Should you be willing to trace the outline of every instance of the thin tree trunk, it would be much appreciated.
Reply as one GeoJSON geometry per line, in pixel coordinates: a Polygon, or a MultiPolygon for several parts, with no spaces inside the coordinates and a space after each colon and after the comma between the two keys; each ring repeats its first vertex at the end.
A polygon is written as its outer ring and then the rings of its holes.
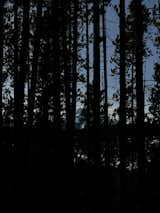
{"type": "Polygon", "coordinates": [[[17,123],[18,127],[22,128],[24,124],[24,117],[23,119],[24,113],[24,101],[25,93],[24,95],[25,89],[25,84],[26,76],[28,72],[29,68],[28,64],[29,48],[29,13],[30,1],[28,0],[23,0],[23,14],[22,33],[22,41],[20,55],[20,66],[18,84],[18,113],[19,111],[17,121],[19,122],[17,123]]]}
{"type": "Polygon", "coordinates": [[[60,27],[61,23],[60,22],[61,8],[60,1],[59,1],[54,2],[53,0],[52,4],[52,8],[53,22],[52,29],[53,35],[52,33],[53,39],[53,51],[52,49],[53,57],[53,80],[54,86],[53,92],[54,110],[54,126],[56,129],[60,129],[61,125],[61,117],[60,113],[61,109],[60,98],[60,87],[61,89],[60,82],[61,71],[60,60],[60,38],[61,34],[60,31],[60,27]]]}
{"type": "Polygon", "coordinates": [[[69,132],[71,128],[71,74],[72,70],[71,61],[71,43],[72,37],[71,28],[71,5],[68,5],[68,7],[64,9],[67,10],[65,11],[64,12],[64,24],[65,22],[63,29],[64,30],[63,35],[63,45],[64,69],[64,75],[65,93],[66,117],[66,128],[69,132]],[[70,15],[67,15],[67,11],[68,9],[70,15]],[[66,20],[69,20],[69,23],[66,22],[66,20]],[[67,29],[67,23],[68,25],[68,32],[67,29]]]}
{"type": "Polygon", "coordinates": [[[96,0],[94,0],[93,5],[93,18],[94,30],[93,28],[94,37],[93,50],[94,54],[93,63],[93,93],[94,97],[93,104],[93,124],[95,137],[94,138],[94,151],[95,157],[94,155],[95,161],[95,165],[98,169],[99,168],[100,158],[100,152],[99,147],[100,149],[99,141],[99,137],[100,119],[100,42],[99,44],[100,39],[100,35],[99,11],[100,13],[99,2],[96,0]]]}
{"type": "Polygon", "coordinates": [[[108,84],[107,80],[108,82],[107,75],[107,52],[106,45],[107,47],[106,36],[106,14],[105,5],[105,1],[103,0],[103,13],[102,18],[103,34],[103,49],[104,65],[104,91],[105,89],[104,96],[105,94],[104,99],[105,103],[104,104],[104,126],[107,127],[108,125],[108,84]]]}
{"type": "MultiPolygon", "coordinates": [[[[103,41],[103,62],[104,70],[103,68],[104,74],[103,72],[104,76],[104,127],[107,128],[108,128],[109,125],[108,120],[108,81],[107,62],[107,43],[106,28],[107,30],[106,21],[106,13],[105,4],[105,0],[103,0],[102,11],[102,17],[103,41]]],[[[103,200],[104,198],[105,192],[107,192],[105,197],[107,197],[108,202],[107,207],[107,209],[105,205],[104,207],[106,210],[110,209],[111,197],[111,180],[110,161],[110,151],[111,153],[110,146],[110,138],[108,137],[106,138],[105,151],[105,168],[104,177],[105,181],[104,182],[104,190],[103,200]]]]}
{"type": "MultiPolygon", "coordinates": [[[[132,78],[131,76],[132,79],[131,80],[132,87],[131,102],[131,125],[133,128],[135,124],[134,121],[135,121],[134,118],[134,81],[135,83],[134,78],[134,70],[135,72],[134,67],[134,54],[132,50],[132,58],[131,71],[132,78]]],[[[135,152],[134,149],[130,152],[132,152],[131,154],[132,168],[132,172],[134,168],[134,156],[135,152]]],[[[133,147],[132,145],[133,148],[135,145],[135,138],[133,135],[132,140],[133,147]]]]}
{"type": "Polygon", "coordinates": [[[138,148],[138,158],[139,178],[139,188],[140,192],[139,195],[141,196],[143,192],[144,188],[143,188],[145,173],[145,139],[143,134],[144,122],[144,95],[143,76],[143,48],[144,50],[143,43],[143,34],[142,13],[142,1],[140,1],[136,0],[136,13],[137,11],[136,18],[136,94],[137,114],[136,122],[137,130],[137,139],[136,137],[138,148]]]}
{"type": "Polygon", "coordinates": [[[4,8],[5,0],[2,0],[0,3],[0,132],[1,136],[0,141],[0,165],[1,171],[0,182],[1,192],[1,196],[5,196],[5,195],[7,191],[8,185],[8,158],[6,150],[7,146],[7,144],[3,144],[2,128],[3,124],[2,106],[2,101],[3,79],[3,56],[4,46],[3,48],[4,42],[4,8]]]}
{"type": "Polygon", "coordinates": [[[23,3],[23,13],[22,34],[22,40],[20,54],[20,60],[19,62],[18,59],[18,53],[17,55],[18,47],[18,28],[17,5],[17,1],[15,1],[14,10],[15,8],[15,50],[14,48],[15,54],[15,106],[15,131],[16,151],[16,172],[17,178],[16,176],[18,194],[22,194],[26,192],[27,186],[28,185],[24,184],[26,179],[26,148],[24,142],[23,128],[24,122],[23,118],[24,114],[24,94],[26,74],[28,70],[28,65],[29,41],[29,0],[24,0],[23,3]],[[18,61],[20,65],[18,68],[18,61]],[[21,134],[18,132],[21,131],[21,134]]]}
{"type": "Polygon", "coordinates": [[[4,19],[3,21],[4,9],[4,5],[5,1],[3,0],[0,3],[0,127],[2,127],[3,123],[2,107],[2,97],[3,81],[3,77],[2,79],[3,73],[3,47],[4,33],[4,29],[3,25],[4,19]]]}
{"type": "Polygon", "coordinates": [[[126,82],[125,65],[125,2],[124,0],[120,0],[120,110],[119,119],[120,127],[124,128],[126,125],[126,82]]]}
{"type": "Polygon", "coordinates": [[[131,104],[131,108],[132,116],[131,114],[132,124],[133,127],[134,123],[134,63],[133,65],[134,61],[134,56],[132,52],[132,66],[131,64],[132,68],[131,67],[132,71],[131,69],[132,75],[132,79],[131,84],[132,82],[132,96],[131,99],[132,97],[131,104]]]}
{"type": "MultiPolygon", "coordinates": [[[[123,130],[121,131],[125,131],[126,123],[126,83],[125,64],[125,0],[120,0],[120,107],[119,122],[120,128],[123,130]]],[[[120,141],[120,169],[121,187],[121,207],[123,211],[125,206],[124,200],[124,196],[126,180],[125,175],[125,166],[126,160],[125,151],[126,147],[125,146],[126,142],[126,138],[123,134],[119,137],[120,141]]]]}
{"type": "Polygon", "coordinates": [[[31,87],[29,88],[28,101],[28,126],[30,126],[31,127],[33,123],[33,118],[34,112],[35,100],[36,84],[37,78],[38,66],[38,62],[40,47],[40,42],[41,26],[42,8],[43,0],[38,0],[37,3],[37,12],[36,23],[36,27],[34,39],[34,44],[33,59],[32,64],[31,81],[31,87]]]}
{"type": "Polygon", "coordinates": [[[94,148],[93,152],[94,151],[93,155],[94,159],[94,170],[92,176],[93,174],[93,193],[91,190],[91,199],[93,199],[94,207],[93,207],[95,212],[101,212],[102,208],[100,204],[101,200],[102,200],[101,193],[102,188],[101,187],[101,178],[102,178],[101,174],[102,170],[101,167],[100,152],[101,154],[99,139],[100,118],[100,17],[99,19],[100,13],[100,5],[99,1],[95,0],[93,2],[93,34],[94,38],[93,45],[93,92],[93,123],[93,136],[92,141],[94,148]]]}
{"type": "Polygon", "coordinates": [[[49,111],[48,113],[49,102],[51,91],[52,89],[49,82],[49,73],[53,71],[51,69],[51,65],[50,52],[51,54],[50,47],[50,43],[49,32],[47,35],[45,51],[44,52],[44,63],[42,67],[43,72],[43,83],[42,90],[40,106],[41,105],[40,109],[41,111],[40,123],[37,123],[42,127],[48,127],[48,121],[49,111]],[[47,64],[47,68],[46,70],[46,66],[47,64]]]}
{"type": "Polygon", "coordinates": [[[77,57],[78,45],[77,47],[78,43],[78,0],[74,0],[74,13],[73,17],[74,21],[73,26],[73,62],[72,79],[72,120],[71,124],[72,126],[72,130],[76,129],[75,128],[76,112],[76,106],[77,90],[77,59],[78,55],[77,57]]]}
{"type": "Polygon", "coordinates": [[[94,73],[93,81],[94,91],[94,113],[93,111],[94,117],[94,126],[95,128],[99,128],[100,124],[100,52],[99,39],[100,41],[99,34],[99,28],[100,30],[99,21],[99,2],[96,0],[94,0],[93,7],[93,13],[94,31],[94,42],[93,46],[94,50],[93,49],[94,55],[93,63],[94,73]]]}
{"type": "Polygon", "coordinates": [[[87,13],[89,13],[88,8],[88,0],[86,0],[86,62],[87,78],[87,127],[89,130],[90,126],[90,82],[89,84],[90,80],[90,74],[89,59],[89,22],[88,18],[89,14],[87,13]]]}
{"type": "Polygon", "coordinates": [[[17,0],[15,0],[14,3],[14,127],[17,127],[18,119],[18,5],[17,0]]]}

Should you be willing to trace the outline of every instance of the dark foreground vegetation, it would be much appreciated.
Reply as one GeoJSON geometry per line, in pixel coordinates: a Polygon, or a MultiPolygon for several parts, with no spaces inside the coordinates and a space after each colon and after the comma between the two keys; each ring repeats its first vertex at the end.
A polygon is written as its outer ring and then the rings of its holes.
{"type": "Polygon", "coordinates": [[[143,130],[151,132],[145,138],[146,148],[145,175],[141,183],[140,171],[137,166],[138,146],[135,141],[135,130],[131,129],[126,137],[127,141],[125,151],[125,170],[122,170],[120,163],[120,148],[119,139],[121,131],[117,127],[109,129],[103,129],[95,131],[78,130],[69,134],[65,131],[58,132],[52,129],[37,128],[31,129],[23,129],[16,135],[13,129],[9,128],[5,128],[1,129],[1,152],[0,165],[2,173],[1,178],[1,193],[6,196],[9,202],[14,201],[14,203],[19,202],[27,208],[34,207],[38,209],[44,208],[50,210],[58,212],[64,211],[83,212],[116,212],[122,210],[125,212],[159,212],[160,185],[159,181],[160,177],[159,169],[160,165],[159,133],[155,127],[154,131],[155,137],[152,136],[153,128],[147,127],[143,130]],[[112,134],[106,134],[108,130],[112,134]]]}

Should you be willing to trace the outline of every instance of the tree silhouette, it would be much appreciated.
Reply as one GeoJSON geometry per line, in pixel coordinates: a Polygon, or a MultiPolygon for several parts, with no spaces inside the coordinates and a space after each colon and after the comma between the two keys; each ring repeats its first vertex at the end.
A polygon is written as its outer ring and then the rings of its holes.
{"type": "Polygon", "coordinates": [[[40,47],[40,36],[42,28],[41,29],[42,7],[43,1],[39,0],[41,1],[37,1],[37,10],[36,23],[36,27],[34,41],[34,47],[32,65],[31,79],[30,80],[31,82],[29,86],[28,103],[28,125],[31,126],[32,126],[33,122],[33,116],[35,104],[35,98],[36,84],[37,80],[38,66],[38,62],[40,47]]]}
{"type": "Polygon", "coordinates": [[[151,114],[152,114],[153,118],[153,123],[155,124],[159,124],[160,120],[159,109],[159,93],[160,87],[159,89],[159,84],[160,78],[159,80],[160,65],[157,63],[156,62],[154,69],[155,71],[154,76],[155,84],[151,91],[151,98],[150,96],[151,105],[149,109],[151,114]]]}
{"type": "Polygon", "coordinates": [[[99,45],[100,40],[99,29],[99,3],[96,1],[94,1],[93,4],[93,14],[94,32],[94,52],[94,78],[93,82],[94,90],[94,122],[95,128],[99,128],[100,120],[100,49],[99,45]]]}
{"type": "Polygon", "coordinates": [[[149,3],[138,0],[130,1],[120,0],[116,6],[111,0],[71,0],[7,0],[0,1],[0,130],[1,134],[0,145],[1,190],[2,194],[18,194],[18,200],[28,205],[28,198],[34,201],[38,199],[39,206],[46,205],[56,212],[62,211],[87,212],[116,212],[121,210],[125,212],[148,212],[152,208],[158,213],[158,205],[154,204],[154,198],[159,199],[158,167],[159,163],[159,84],[159,60],[155,64],[153,68],[151,64],[146,63],[147,68],[146,77],[150,78],[148,73],[154,70],[153,83],[149,99],[150,107],[145,106],[145,101],[148,97],[144,90],[147,82],[144,78],[144,60],[151,60],[151,51],[155,59],[160,57],[153,50],[151,43],[153,39],[158,53],[159,43],[159,4],[149,3]],[[109,105],[111,96],[114,91],[112,86],[117,90],[112,99],[113,105],[109,105]],[[118,32],[113,30],[119,24],[118,32]],[[149,114],[149,116],[145,118],[145,113],[149,114]],[[117,76],[119,80],[114,83],[117,76]],[[156,196],[154,190],[157,186],[156,196]]]}
{"type": "Polygon", "coordinates": [[[0,40],[0,47],[1,45],[0,54],[0,124],[1,128],[3,124],[2,107],[2,96],[3,80],[3,48],[4,44],[3,46],[4,41],[3,43],[4,37],[4,25],[3,27],[4,23],[4,16],[3,18],[4,10],[4,5],[5,1],[2,1],[0,5],[0,27],[1,25],[0,29],[1,27],[0,40]]]}

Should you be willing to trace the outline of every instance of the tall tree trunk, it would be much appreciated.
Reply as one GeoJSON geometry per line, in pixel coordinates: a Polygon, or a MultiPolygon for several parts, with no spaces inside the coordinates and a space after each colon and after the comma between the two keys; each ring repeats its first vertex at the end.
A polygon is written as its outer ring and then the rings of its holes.
{"type": "Polygon", "coordinates": [[[54,87],[53,92],[54,110],[54,126],[56,129],[60,129],[61,125],[61,117],[60,113],[61,109],[60,100],[60,87],[61,89],[60,82],[61,71],[60,60],[60,38],[61,34],[60,31],[60,27],[61,23],[60,23],[61,9],[60,1],[55,1],[57,2],[52,1],[52,8],[53,22],[52,29],[53,35],[52,33],[53,39],[53,51],[52,49],[53,55],[53,79],[54,87]]]}
{"type": "Polygon", "coordinates": [[[94,151],[95,157],[94,155],[95,160],[95,164],[98,169],[100,161],[99,138],[100,119],[100,28],[99,17],[100,13],[99,2],[96,0],[94,0],[93,3],[93,18],[94,30],[93,28],[94,37],[93,50],[94,54],[93,63],[93,93],[94,97],[93,104],[93,128],[95,129],[94,134],[95,132],[94,143],[94,151]]]}
{"type": "MultiPolygon", "coordinates": [[[[18,98],[19,100],[18,92],[19,88],[18,83],[19,76],[18,78],[18,41],[19,37],[18,32],[18,1],[16,0],[14,2],[14,140],[16,143],[17,148],[19,144],[18,138],[17,140],[18,132],[18,122],[19,110],[18,112],[19,107],[18,98]]],[[[16,160],[16,179],[17,183],[16,184],[16,188],[17,188],[19,192],[19,188],[18,181],[19,174],[18,174],[20,166],[18,165],[19,161],[21,162],[21,158],[20,160],[19,157],[19,153],[17,153],[16,160]]],[[[19,179],[21,179],[20,177],[19,179]]]]}
{"type": "Polygon", "coordinates": [[[24,184],[26,179],[26,153],[24,141],[23,129],[24,119],[23,121],[24,111],[24,91],[26,74],[28,70],[28,63],[29,41],[29,0],[24,0],[23,3],[23,13],[22,34],[22,40],[20,53],[19,55],[17,54],[18,50],[18,13],[17,15],[18,7],[18,3],[19,2],[15,1],[14,8],[15,18],[14,22],[15,26],[15,35],[14,56],[15,62],[14,60],[15,65],[14,82],[15,86],[14,84],[15,94],[14,93],[15,100],[15,130],[16,152],[16,173],[17,177],[16,177],[18,193],[23,195],[23,194],[28,185],[24,184]],[[18,60],[18,56],[20,56],[20,61],[18,60]],[[18,132],[21,131],[21,134],[18,132]]]}
{"type": "Polygon", "coordinates": [[[90,74],[89,59],[89,20],[87,19],[89,19],[88,15],[89,17],[88,4],[89,4],[88,0],[86,0],[86,62],[87,78],[87,127],[89,130],[90,126],[90,74]]]}
{"type": "Polygon", "coordinates": [[[66,121],[66,129],[70,131],[71,127],[71,38],[72,40],[71,31],[71,7],[69,4],[67,7],[67,4],[65,8],[64,6],[63,19],[64,17],[63,24],[63,51],[64,69],[64,76],[65,94],[65,99],[66,121]],[[68,10],[70,15],[67,15],[68,10]],[[67,28],[67,24],[68,26],[68,31],[67,28]],[[69,23],[67,22],[69,19],[69,23]]]}
{"type": "MultiPolygon", "coordinates": [[[[61,166],[61,160],[60,158],[62,150],[63,150],[60,131],[61,127],[61,118],[60,111],[61,113],[60,100],[60,90],[61,86],[60,85],[61,67],[60,60],[61,54],[60,49],[61,41],[60,24],[61,26],[60,19],[62,14],[61,7],[61,2],[60,0],[56,1],[52,0],[52,30],[51,28],[52,36],[52,42],[53,42],[51,50],[51,54],[53,58],[51,62],[51,67],[53,70],[53,93],[54,120],[54,126],[55,130],[54,135],[54,140],[55,158],[53,174],[52,175],[53,179],[53,183],[51,183],[51,186],[54,187],[54,200],[59,201],[59,192],[61,192],[60,179],[61,181],[61,172],[64,169],[61,166]],[[60,168],[60,166],[61,167],[61,171],[60,168]]],[[[56,206],[56,201],[55,204],[56,206]]]]}
{"type": "Polygon", "coordinates": [[[20,56],[21,60],[20,63],[20,67],[19,69],[18,50],[18,5],[18,1],[15,0],[14,7],[14,17],[15,15],[14,24],[15,30],[14,35],[15,39],[14,40],[14,62],[15,66],[14,79],[14,97],[15,107],[14,120],[15,126],[17,129],[23,127],[23,123],[24,105],[24,90],[25,78],[28,67],[27,62],[28,57],[29,39],[29,2],[28,0],[23,2],[23,17],[22,36],[22,42],[20,56]]]}
{"type": "Polygon", "coordinates": [[[104,103],[105,101],[104,106],[104,126],[107,127],[108,125],[108,85],[107,80],[108,82],[107,75],[107,52],[106,45],[107,47],[106,36],[106,14],[105,5],[105,1],[103,0],[103,8],[102,19],[103,35],[103,52],[104,64],[103,62],[104,66],[104,91],[105,89],[104,96],[104,103]]]}
{"type": "Polygon", "coordinates": [[[99,20],[99,2],[96,0],[94,0],[93,3],[93,13],[94,31],[94,42],[93,46],[94,50],[93,49],[94,55],[93,63],[94,73],[93,81],[94,91],[94,107],[93,111],[94,117],[94,126],[95,128],[99,128],[100,124],[100,46],[99,42],[100,40],[99,35],[100,31],[99,20]]]}
{"type": "MultiPolygon", "coordinates": [[[[125,64],[125,0],[120,0],[120,104],[119,123],[120,127],[122,131],[124,131],[126,126],[126,83],[125,64]]],[[[126,161],[125,152],[126,137],[122,134],[119,139],[120,139],[120,166],[121,190],[121,206],[123,210],[125,205],[124,201],[125,183],[126,183],[125,176],[125,165],[126,161]]]]}
{"type": "Polygon", "coordinates": [[[133,127],[134,123],[134,55],[132,51],[132,57],[131,72],[131,77],[132,75],[131,79],[132,77],[131,82],[132,86],[131,87],[132,92],[131,97],[131,122],[133,127]]]}
{"type": "Polygon", "coordinates": [[[35,102],[35,98],[36,84],[37,78],[38,66],[38,62],[40,47],[41,26],[42,8],[43,0],[38,0],[37,3],[37,9],[36,26],[34,40],[33,49],[34,47],[33,54],[32,68],[31,77],[31,84],[29,89],[28,100],[28,126],[30,126],[31,127],[33,123],[33,118],[35,102]]]}
{"type": "Polygon", "coordinates": [[[92,176],[93,174],[93,183],[94,185],[92,186],[94,191],[90,193],[93,200],[95,212],[101,212],[101,208],[100,201],[102,197],[100,196],[101,184],[101,167],[100,152],[101,154],[99,139],[100,118],[100,17],[99,19],[100,13],[100,5],[99,1],[95,0],[93,2],[93,34],[94,38],[93,45],[93,55],[94,53],[93,60],[93,93],[94,97],[93,102],[93,137],[92,142],[94,146],[94,151],[93,155],[94,159],[94,168],[95,166],[92,176]]]}
{"type": "Polygon", "coordinates": [[[18,109],[18,38],[19,40],[18,35],[18,1],[16,0],[14,2],[14,127],[17,127],[18,119],[18,115],[19,117],[18,112],[19,114],[18,109]]]}
{"type": "Polygon", "coordinates": [[[49,101],[52,88],[51,87],[49,81],[49,73],[53,71],[51,69],[51,65],[50,52],[51,54],[50,47],[50,43],[49,32],[47,35],[45,50],[44,53],[44,63],[42,67],[43,73],[43,84],[42,88],[41,101],[40,103],[41,107],[40,106],[41,113],[40,120],[38,124],[39,125],[42,127],[48,127],[49,123],[48,124],[49,114],[48,109],[49,105],[49,101]],[[46,68],[47,65],[47,70],[46,68]]]}
{"type": "Polygon", "coordinates": [[[2,127],[3,123],[2,107],[2,97],[3,81],[3,77],[2,79],[3,73],[3,47],[4,33],[3,22],[4,22],[3,18],[4,12],[4,6],[5,0],[2,0],[0,3],[0,127],[2,127]]]}
{"type": "Polygon", "coordinates": [[[120,106],[119,121],[120,127],[124,128],[126,125],[126,82],[125,65],[125,2],[124,0],[120,0],[120,106]]]}
{"type": "MultiPolygon", "coordinates": [[[[102,9],[102,20],[103,38],[103,62],[104,70],[103,68],[104,80],[104,127],[107,128],[109,127],[108,118],[108,81],[107,62],[107,43],[106,28],[107,30],[106,21],[106,15],[105,0],[103,0],[102,9]]],[[[111,185],[110,187],[111,182],[111,178],[110,163],[110,151],[111,153],[110,146],[110,138],[108,137],[106,138],[105,151],[105,173],[104,178],[106,182],[104,182],[104,189],[107,193],[106,192],[108,202],[107,207],[107,211],[110,207],[111,199],[111,185]]],[[[105,205],[104,208],[106,209],[105,205]]],[[[104,193],[105,195],[105,192],[104,193]]]]}
{"type": "Polygon", "coordinates": [[[76,112],[76,106],[77,90],[77,59],[78,55],[77,54],[78,48],[77,44],[78,46],[78,0],[74,0],[73,5],[74,5],[73,24],[73,61],[72,78],[72,118],[71,127],[73,131],[75,128],[76,112]]]}
{"type": "Polygon", "coordinates": [[[22,33],[22,41],[20,53],[20,69],[18,75],[18,111],[17,126],[18,128],[22,128],[24,124],[24,117],[23,119],[24,113],[24,101],[25,93],[24,95],[25,88],[25,84],[26,76],[28,72],[29,68],[28,62],[29,50],[29,13],[30,1],[28,0],[23,0],[23,14],[22,33]]]}
{"type": "Polygon", "coordinates": [[[68,14],[69,9],[69,3],[64,0],[58,1],[53,1],[53,18],[54,16],[53,23],[53,50],[53,75],[54,91],[53,95],[54,103],[54,123],[56,130],[54,137],[54,141],[53,145],[55,150],[55,168],[52,172],[52,179],[53,183],[51,183],[54,193],[54,194],[58,205],[59,201],[67,204],[65,205],[58,206],[59,209],[63,211],[71,209],[71,205],[72,179],[72,152],[73,148],[72,143],[73,139],[69,133],[69,138],[67,133],[70,132],[72,123],[71,100],[71,75],[70,77],[71,72],[70,68],[73,69],[70,59],[72,58],[70,46],[71,44],[71,32],[69,28],[71,27],[70,23],[64,23],[67,21],[67,17],[72,14],[68,14]],[[60,123],[61,121],[61,117],[60,113],[61,111],[60,102],[61,76],[62,68],[64,68],[65,93],[66,104],[66,108],[67,130],[65,139],[61,133],[61,127],[60,123]],[[69,24],[68,29],[66,24],[69,24]],[[69,39],[67,34],[67,33],[69,33],[69,39]],[[69,30],[70,32],[66,31],[69,30]]]}
{"type": "Polygon", "coordinates": [[[4,8],[5,0],[2,0],[0,3],[0,132],[1,136],[0,141],[0,165],[1,171],[0,182],[1,192],[1,196],[5,196],[5,195],[7,191],[8,185],[8,158],[7,153],[5,149],[7,146],[8,145],[3,143],[2,135],[3,131],[2,129],[3,123],[2,106],[2,99],[3,81],[3,56],[4,46],[3,48],[4,40],[4,8]],[[7,158],[7,162],[6,160],[7,158]]]}
{"type": "Polygon", "coordinates": [[[138,153],[138,158],[139,178],[139,183],[140,191],[139,196],[142,192],[143,194],[143,187],[145,172],[145,139],[143,134],[144,122],[144,94],[143,75],[143,52],[144,48],[143,43],[143,37],[144,31],[143,33],[142,13],[142,1],[136,0],[136,48],[136,94],[137,114],[136,122],[137,130],[137,136],[136,141],[137,139],[138,153]]]}

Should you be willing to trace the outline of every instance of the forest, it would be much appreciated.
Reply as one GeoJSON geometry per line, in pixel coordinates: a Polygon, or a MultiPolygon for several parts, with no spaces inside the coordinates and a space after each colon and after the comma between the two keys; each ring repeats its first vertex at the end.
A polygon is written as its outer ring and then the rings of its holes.
{"type": "Polygon", "coordinates": [[[106,212],[113,213],[120,211],[124,213],[160,213],[160,207],[160,68],[160,0],[136,0],[0,0],[0,166],[1,170],[0,181],[1,196],[13,208],[21,210],[34,210],[38,211],[43,209],[47,212],[102,213],[106,212]]]}

